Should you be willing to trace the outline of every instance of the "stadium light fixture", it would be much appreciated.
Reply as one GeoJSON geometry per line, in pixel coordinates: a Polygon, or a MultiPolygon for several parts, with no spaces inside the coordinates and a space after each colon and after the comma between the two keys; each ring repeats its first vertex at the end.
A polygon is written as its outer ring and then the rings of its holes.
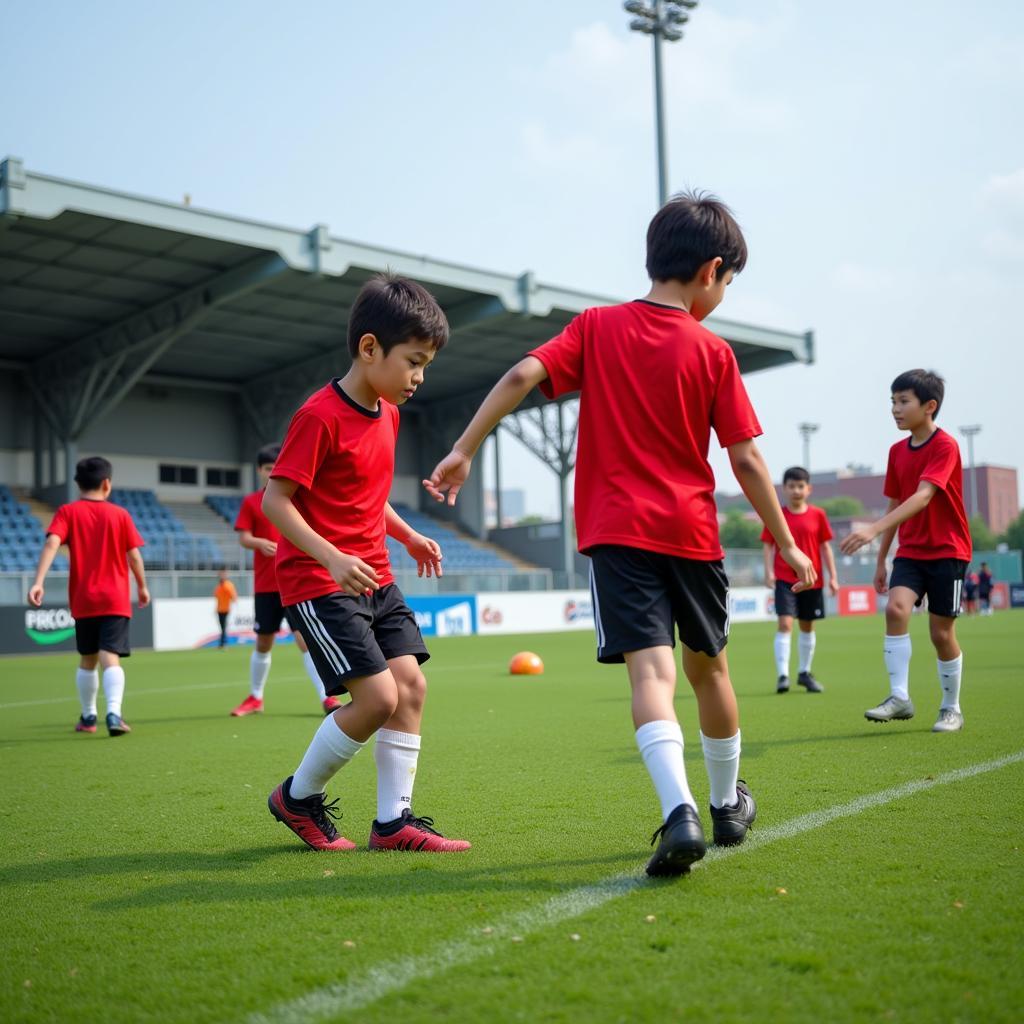
{"type": "Polygon", "coordinates": [[[629,25],[630,29],[652,37],[653,46],[657,169],[658,173],[658,197],[659,207],[665,204],[668,197],[667,176],[667,158],[665,140],[663,92],[662,86],[661,41],[675,42],[684,37],[681,26],[689,22],[689,12],[698,6],[698,0],[655,0],[651,3],[645,3],[640,0],[626,0],[623,6],[627,13],[634,15],[629,25]]]}
{"type": "Polygon", "coordinates": [[[820,428],[820,424],[807,422],[803,422],[798,425],[798,430],[803,439],[803,468],[810,472],[810,440],[813,434],[817,432],[820,428]]]}
{"type": "Polygon", "coordinates": [[[971,493],[970,504],[970,516],[974,519],[978,514],[978,504],[976,474],[974,455],[974,437],[982,431],[982,425],[969,425],[959,427],[960,432],[967,438],[970,488],[971,493]]]}

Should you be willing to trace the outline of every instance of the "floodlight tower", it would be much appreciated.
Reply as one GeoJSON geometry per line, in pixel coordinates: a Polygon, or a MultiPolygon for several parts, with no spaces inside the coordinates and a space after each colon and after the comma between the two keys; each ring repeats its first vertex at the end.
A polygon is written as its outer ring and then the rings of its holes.
{"type": "Polygon", "coordinates": [[[689,19],[688,11],[697,7],[699,0],[654,0],[650,3],[645,3],[641,0],[627,0],[623,5],[625,10],[634,16],[630,23],[630,29],[652,36],[653,46],[653,55],[659,207],[665,204],[668,196],[667,175],[667,159],[665,141],[661,55],[661,40],[675,42],[683,37],[682,27],[689,19]]]}
{"type": "Polygon", "coordinates": [[[959,427],[960,432],[966,437],[968,448],[968,460],[971,497],[970,504],[970,516],[974,519],[978,514],[978,505],[974,450],[974,437],[982,431],[982,425],[969,425],[959,427]]]}
{"type": "Polygon", "coordinates": [[[820,424],[807,422],[798,424],[798,430],[803,439],[803,468],[810,472],[810,437],[820,429],[820,424]]]}

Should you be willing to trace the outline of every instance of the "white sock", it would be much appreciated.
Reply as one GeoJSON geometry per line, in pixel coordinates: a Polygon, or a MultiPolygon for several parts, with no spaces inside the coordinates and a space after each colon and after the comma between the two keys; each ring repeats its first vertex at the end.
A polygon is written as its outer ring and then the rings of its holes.
{"type": "Polygon", "coordinates": [[[125,687],[125,674],[123,668],[116,666],[103,669],[102,680],[107,714],[115,714],[121,717],[124,691],[125,687]]]}
{"type": "Polygon", "coordinates": [[[960,712],[959,697],[962,675],[963,657],[962,652],[957,658],[947,661],[937,660],[938,673],[943,695],[941,707],[960,712]]]}
{"type": "Polygon", "coordinates": [[[810,672],[816,644],[816,634],[813,632],[806,633],[801,631],[798,642],[799,668],[799,673],[810,672]]]}
{"type": "Polygon", "coordinates": [[[99,685],[99,674],[97,669],[87,670],[79,668],[76,673],[76,684],[81,704],[82,717],[97,716],[97,696],[99,685]]]}
{"type": "Polygon", "coordinates": [[[736,805],[739,800],[736,785],[738,776],[741,745],[740,731],[733,736],[726,738],[710,738],[701,733],[703,751],[710,784],[710,803],[717,808],[736,805]]]}
{"type": "Polygon", "coordinates": [[[251,694],[254,698],[262,700],[265,686],[271,666],[272,652],[260,652],[254,649],[250,661],[250,672],[251,694]]]}
{"type": "Polygon", "coordinates": [[[647,723],[636,730],[636,740],[643,760],[652,780],[661,805],[663,820],[667,820],[670,813],[682,803],[688,804],[696,811],[696,804],[688,785],[683,758],[683,735],[678,722],[661,720],[647,723]]]}
{"type": "Polygon", "coordinates": [[[330,715],[322,722],[293,777],[289,795],[296,799],[302,799],[311,795],[323,793],[330,779],[361,750],[364,744],[354,740],[344,733],[334,720],[334,716],[330,715]]]}
{"type": "Polygon", "coordinates": [[[774,639],[774,648],[776,667],[778,676],[788,676],[789,672],[789,665],[791,649],[791,633],[787,633],[777,632],[774,639]]]}
{"type": "Polygon", "coordinates": [[[310,653],[307,651],[303,653],[303,664],[321,703],[326,699],[326,694],[324,686],[320,678],[314,662],[310,653]]]}
{"type": "Polygon", "coordinates": [[[911,639],[909,634],[898,636],[886,635],[884,639],[884,655],[885,665],[890,678],[891,695],[903,700],[909,700],[909,669],[912,651],[911,639]]]}
{"type": "Polygon", "coordinates": [[[403,810],[410,808],[421,741],[418,735],[381,728],[376,735],[374,754],[377,771],[377,821],[383,824],[394,820],[401,816],[403,810]]]}

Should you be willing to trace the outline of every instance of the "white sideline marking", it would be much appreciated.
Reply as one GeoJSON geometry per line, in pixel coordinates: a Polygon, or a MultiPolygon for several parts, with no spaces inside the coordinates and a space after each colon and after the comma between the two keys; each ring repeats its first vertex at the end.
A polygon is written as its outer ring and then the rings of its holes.
{"type": "MultiPolygon", "coordinates": [[[[404,987],[497,952],[500,942],[515,936],[523,937],[546,926],[568,920],[651,884],[642,874],[631,872],[575,889],[528,910],[513,913],[495,922],[491,935],[476,934],[444,944],[429,953],[375,965],[349,982],[330,985],[249,1016],[247,1024],[307,1024],[365,1007],[404,987]]],[[[697,869],[725,858],[754,850],[935,787],[961,781],[1024,761],[1024,750],[1003,757],[943,773],[932,778],[908,782],[830,808],[805,814],[767,829],[752,831],[741,846],[723,848],[710,847],[704,859],[693,866],[697,869]]]]}

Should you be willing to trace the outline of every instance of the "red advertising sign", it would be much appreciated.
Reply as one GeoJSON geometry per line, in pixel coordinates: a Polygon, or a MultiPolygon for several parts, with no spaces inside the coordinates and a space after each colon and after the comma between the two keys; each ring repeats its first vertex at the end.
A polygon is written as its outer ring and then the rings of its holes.
{"type": "Polygon", "coordinates": [[[1010,607],[1009,583],[1000,581],[993,583],[990,601],[992,609],[997,610],[1006,609],[1010,607]]]}
{"type": "Polygon", "coordinates": [[[873,586],[842,586],[838,596],[839,611],[840,615],[859,615],[874,614],[877,609],[877,596],[873,586]]]}

